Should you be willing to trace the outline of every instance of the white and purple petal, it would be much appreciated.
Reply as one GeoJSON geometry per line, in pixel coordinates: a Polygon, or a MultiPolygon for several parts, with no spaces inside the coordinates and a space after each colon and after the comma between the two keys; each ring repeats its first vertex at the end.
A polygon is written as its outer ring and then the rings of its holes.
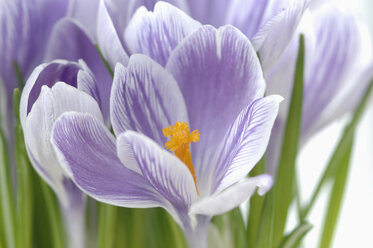
{"type": "Polygon", "coordinates": [[[104,57],[112,68],[114,67],[116,63],[121,63],[126,66],[128,61],[128,56],[124,48],[124,45],[119,38],[120,36],[115,28],[110,16],[108,12],[107,5],[104,0],[100,0],[98,9],[97,30],[97,37],[98,45],[104,57]]]}
{"type": "Polygon", "coordinates": [[[156,141],[159,145],[163,146],[167,139],[162,133],[162,129],[178,122],[188,122],[187,110],[183,98],[182,94],[175,80],[165,69],[148,57],[144,55],[137,54],[130,57],[129,63],[127,69],[118,63],[115,69],[114,80],[111,97],[111,118],[114,131],[117,135],[127,130],[133,130],[144,134],[156,141]]]}
{"type": "Polygon", "coordinates": [[[83,68],[87,71],[91,70],[94,75],[96,82],[95,86],[98,90],[97,94],[100,99],[99,103],[106,119],[108,119],[109,111],[109,99],[112,80],[110,75],[99,55],[93,42],[84,29],[78,22],[70,18],[62,18],[56,25],[51,35],[45,57],[46,62],[55,59],[64,59],[72,61],[78,61],[82,59],[86,63],[89,68],[83,68]]]}
{"type": "MultiPolygon", "coordinates": [[[[226,131],[242,109],[263,95],[265,86],[260,64],[256,54],[248,39],[239,31],[231,26],[226,26],[216,29],[211,26],[203,26],[194,32],[178,45],[171,55],[166,68],[174,77],[179,84],[187,106],[191,130],[199,129],[200,141],[192,145],[192,149],[197,178],[207,178],[211,170],[211,156],[214,156],[218,145],[222,142],[226,131]]],[[[205,184],[202,188],[208,187],[205,184]]],[[[199,183],[208,183],[199,181],[199,183]]]]}
{"type": "Polygon", "coordinates": [[[177,8],[165,2],[157,2],[154,7],[154,11],[149,11],[144,7],[140,7],[135,13],[128,25],[125,32],[125,41],[131,53],[140,53],[145,54],[152,58],[163,66],[165,66],[172,51],[184,38],[201,26],[201,24],[193,19],[177,8]]]}
{"type": "Polygon", "coordinates": [[[288,46],[290,42],[293,37],[297,27],[304,13],[308,6],[307,0],[290,0],[287,8],[282,10],[278,12],[274,15],[266,22],[262,25],[252,39],[253,45],[260,55],[263,71],[266,72],[274,65],[281,56],[288,46]]]}
{"type": "Polygon", "coordinates": [[[23,127],[24,131],[26,148],[33,166],[39,174],[56,192],[63,205],[69,205],[69,194],[66,190],[64,184],[70,180],[68,176],[60,166],[50,141],[52,127],[55,121],[60,115],[66,111],[77,111],[85,113],[90,113],[102,120],[102,114],[96,101],[89,95],[73,87],[62,82],[58,82],[51,88],[44,85],[41,89],[40,95],[33,105],[26,119],[23,127]]]}
{"type": "MultiPolygon", "coordinates": [[[[26,82],[25,86],[22,92],[21,98],[20,109],[20,118],[22,126],[24,126],[24,122],[34,103],[39,96],[41,91],[42,86],[46,86],[51,87],[57,82],[63,82],[76,88],[82,87],[82,90],[89,94],[93,91],[95,93],[91,95],[94,97],[99,95],[97,87],[94,82],[85,82],[79,83],[78,73],[83,70],[83,71],[90,72],[86,65],[82,62],[78,63],[62,60],[56,60],[49,63],[42,64],[35,68],[33,72],[26,82]]],[[[96,101],[100,101],[97,98],[96,101]]]]}
{"type": "Polygon", "coordinates": [[[278,113],[279,105],[283,98],[275,95],[262,98],[257,100],[251,105],[242,110],[226,134],[223,144],[222,149],[217,152],[219,155],[215,169],[212,177],[213,179],[212,192],[219,192],[233,184],[243,179],[257,163],[263,155],[267,147],[273,125],[278,113]]]}
{"type": "Polygon", "coordinates": [[[153,188],[163,196],[177,211],[182,212],[188,211],[189,207],[197,198],[196,186],[193,179],[192,175],[186,165],[175,156],[166,150],[162,148],[151,139],[142,134],[131,131],[127,131],[117,137],[117,143],[118,155],[122,162],[126,167],[143,176],[153,188]]]}
{"type": "Polygon", "coordinates": [[[255,192],[258,188],[258,193],[261,195],[265,194],[272,186],[273,181],[269,175],[264,174],[258,176],[245,179],[237,184],[233,185],[222,192],[206,197],[195,203],[191,206],[189,214],[193,215],[197,215],[196,214],[212,216],[214,215],[218,215],[231,210],[239,205],[251,197],[255,192]]]}
{"type": "Polygon", "coordinates": [[[97,200],[114,205],[128,207],[138,207],[140,208],[161,206],[161,200],[160,196],[148,183],[141,175],[125,167],[120,161],[117,155],[116,143],[114,137],[100,120],[91,114],[85,113],[69,112],[61,116],[54,124],[52,138],[52,143],[61,164],[66,170],[80,189],[97,200]]]}

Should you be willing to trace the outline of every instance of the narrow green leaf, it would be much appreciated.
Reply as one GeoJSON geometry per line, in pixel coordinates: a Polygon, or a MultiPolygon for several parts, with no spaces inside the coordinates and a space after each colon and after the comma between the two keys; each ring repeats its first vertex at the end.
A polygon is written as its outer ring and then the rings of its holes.
{"type": "Polygon", "coordinates": [[[350,123],[346,127],[343,132],[342,136],[322,176],[317,185],[316,189],[312,195],[311,199],[302,212],[302,218],[303,220],[307,217],[315,202],[318,197],[321,190],[335,172],[338,166],[349,148],[349,142],[364,111],[372,91],[373,85],[373,80],[372,80],[362,100],[356,110],[354,114],[350,123]]]}
{"type": "MultiPolygon", "coordinates": [[[[261,196],[257,194],[253,194],[255,195],[251,197],[248,217],[247,228],[247,247],[254,247],[256,243],[257,236],[259,227],[261,214],[264,201],[264,196],[261,196]]],[[[263,157],[253,169],[248,176],[252,177],[265,173],[266,168],[265,161],[265,154],[263,157]]]]}
{"type": "Polygon", "coordinates": [[[272,190],[267,193],[264,200],[260,219],[260,223],[259,228],[257,234],[256,245],[253,247],[260,248],[274,248],[273,243],[274,221],[274,214],[275,206],[274,204],[275,200],[275,196],[273,188],[272,190]]]}
{"type": "Polygon", "coordinates": [[[117,215],[117,207],[101,203],[99,207],[99,212],[98,233],[98,248],[110,248],[114,246],[115,237],[116,231],[115,227],[117,215]]]}
{"type": "Polygon", "coordinates": [[[326,248],[330,247],[340,210],[343,197],[344,189],[345,191],[346,182],[350,161],[351,153],[353,145],[353,134],[348,141],[347,147],[348,146],[346,153],[343,156],[338,167],[330,195],[327,213],[325,218],[324,223],[320,247],[324,247],[326,248]]]}
{"type": "Polygon", "coordinates": [[[310,224],[306,222],[303,222],[293,230],[290,234],[285,237],[279,246],[279,248],[294,248],[299,247],[299,243],[307,233],[311,230],[313,226],[310,224]]]}
{"type": "Polygon", "coordinates": [[[14,61],[13,64],[14,71],[17,81],[18,87],[22,92],[22,90],[24,86],[24,81],[25,83],[21,69],[17,61],[14,61]]]}
{"type": "Polygon", "coordinates": [[[238,207],[228,213],[230,218],[230,226],[233,233],[234,247],[237,248],[242,248],[247,247],[246,232],[245,226],[241,212],[240,208],[238,207]]]}
{"type": "Polygon", "coordinates": [[[95,44],[96,50],[98,51],[99,55],[105,66],[108,71],[113,78],[114,74],[114,73],[108,62],[104,57],[101,50],[98,45],[99,44],[95,44]]]}
{"type": "MultiPolygon", "coordinates": [[[[1,156],[0,167],[0,193],[2,208],[1,206],[2,211],[2,215],[3,219],[2,219],[4,230],[6,247],[11,248],[15,247],[15,230],[14,200],[12,188],[11,184],[10,165],[9,155],[7,147],[7,143],[2,129],[0,124],[0,151],[1,156]]],[[[2,123],[2,121],[0,117],[0,123],[2,123]]]]}
{"type": "Polygon", "coordinates": [[[17,89],[14,90],[13,101],[14,111],[16,118],[15,143],[15,156],[17,168],[17,217],[16,215],[17,223],[17,247],[31,248],[32,242],[32,211],[33,206],[32,201],[32,177],[30,172],[31,166],[28,160],[26,149],[24,144],[24,140],[22,128],[20,123],[19,114],[20,91],[17,89]]]}
{"type": "Polygon", "coordinates": [[[300,35],[298,54],[293,87],[287,122],[285,129],[281,155],[276,182],[273,190],[274,190],[276,197],[275,203],[274,226],[274,244],[277,245],[282,239],[288,214],[288,210],[293,197],[295,170],[295,163],[298,150],[298,145],[301,126],[303,91],[304,57],[305,57],[304,50],[304,36],[300,35]]]}
{"type": "MultiPolygon", "coordinates": [[[[50,239],[51,247],[57,248],[61,248],[65,247],[64,231],[61,214],[58,203],[56,197],[54,193],[44,181],[35,173],[33,178],[34,184],[34,189],[38,187],[40,188],[41,195],[38,197],[39,201],[36,201],[35,207],[34,207],[37,212],[38,216],[37,220],[33,223],[37,224],[37,227],[35,231],[39,232],[40,239],[46,239],[50,235],[50,239]],[[35,184],[37,185],[35,188],[35,184]],[[42,210],[43,212],[39,211],[42,210]]],[[[34,247],[49,247],[47,246],[38,245],[34,247]]]]}

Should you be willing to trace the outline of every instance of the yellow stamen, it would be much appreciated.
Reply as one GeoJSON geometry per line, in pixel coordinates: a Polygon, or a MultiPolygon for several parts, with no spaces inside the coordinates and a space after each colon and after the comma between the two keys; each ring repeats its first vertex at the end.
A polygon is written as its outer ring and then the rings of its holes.
{"type": "Polygon", "coordinates": [[[197,186],[197,182],[191,156],[190,148],[189,144],[192,142],[198,142],[200,135],[197,129],[190,133],[190,129],[187,123],[183,122],[176,122],[175,125],[167,127],[162,130],[165,137],[169,137],[170,135],[170,140],[165,143],[165,147],[171,151],[173,151],[176,156],[185,164],[190,171],[193,177],[196,187],[197,193],[199,196],[199,191],[197,186]]]}

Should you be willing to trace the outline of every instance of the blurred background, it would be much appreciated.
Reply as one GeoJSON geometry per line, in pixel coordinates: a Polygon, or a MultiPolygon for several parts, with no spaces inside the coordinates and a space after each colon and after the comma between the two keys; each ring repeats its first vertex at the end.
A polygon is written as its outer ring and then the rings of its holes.
{"type": "MultiPolygon", "coordinates": [[[[373,99],[371,98],[368,107],[356,133],[354,150],[345,193],[336,232],[334,238],[333,247],[337,248],[350,247],[373,247],[373,99]]],[[[311,195],[314,186],[324,169],[330,154],[333,150],[336,142],[340,135],[346,119],[341,119],[336,122],[319,133],[302,149],[298,163],[298,173],[300,178],[301,190],[301,196],[311,195]]],[[[305,247],[317,247],[319,242],[318,238],[320,233],[327,204],[327,191],[322,195],[311,213],[310,218],[310,223],[319,223],[310,232],[306,237],[305,243],[305,247]]],[[[356,11],[361,18],[368,26],[372,38],[373,30],[373,0],[340,0],[341,4],[356,11]]],[[[292,224],[290,220],[289,229],[292,224]]],[[[301,199],[304,201],[309,199],[301,199]]]]}

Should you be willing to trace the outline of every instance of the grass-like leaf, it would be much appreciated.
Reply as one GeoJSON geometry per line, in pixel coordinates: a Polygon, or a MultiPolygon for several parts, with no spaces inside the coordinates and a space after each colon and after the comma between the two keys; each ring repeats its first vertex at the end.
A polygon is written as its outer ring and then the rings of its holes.
{"type": "Polygon", "coordinates": [[[14,89],[13,100],[14,113],[16,118],[15,141],[15,157],[17,168],[17,214],[16,218],[17,228],[17,247],[32,248],[32,226],[33,216],[32,212],[33,207],[32,188],[32,178],[31,171],[32,169],[28,159],[26,150],[24,142],[24,138],[22,128],[20,123],[19,114],[20,93],[19,89],[14,89]]]}
{"type": "Polygon", "coordinates": [[[299,243],[306,234],[311,230],[313,226],[310,224],[306,222],[305,222],[303,223],[302,223],[293,230],[290,234],[285,237],[279,246],[279,248],[294,248],[299,247],[299,243]]]}
{"type": "Polygon", "coordinates": [[[298,150],[298,146],[301,126],[303,94],[304,64],[305,51],[304,50],[304,36],[301,34],[299,41],[298,57],[297,58],[292,95],[290,105],[288,112],[288,117],[283,139],[282,148],[277,177],[274,188],[275,199],[274,218],[274,243],[272,244],[278,245],[283,236],[289,207],[293,198],[294,189],[295,165],[296,157],[298,150]]]}
{"type": "Polygon", "coordinates": [[[326,248],[330,247],[335,228],[340,210],[347,177],[350,161],[351,153],[353,145],[353,134],[347,142],[347,150],[345,154],[341,158],[341,160],[335,175],[334,181],[330,195],[328,206],[328,208],[324,222],[323,230],[321,240],[320,247],[324,247],[326,248]]]}
{"type": "MultiPolygon", "coordinates": [[[[264,201],[264,196],[261,196],[257,194],[255,194],[251,197],[250,202],[250,204],[248,217],[247,228],[247,247],[255,247],[256,242],[257,238],[258,230],[260,223],[260,221],[261,213],[264,201]]],[[[265,173],[266,168],[265,163],[265,154],[263,157],[253,169],[248,176],[252,177],[265,173]]]]}
{"type": "MultiPolygon", "coordinates": [[[[0,125],[0,154],[1,158],[0,165],[0,193],[1,201],[2,219],[1,223],[4,234],[6,247],[11,248],[15,248],[15,226],[14,199],[12,190],[10,170],[11,163],[10,165],[9,153],[6,139],[2,129],[0,125]]],[[[0,124],[2,124],[2,118],[0,118],[0,124]]]]}

